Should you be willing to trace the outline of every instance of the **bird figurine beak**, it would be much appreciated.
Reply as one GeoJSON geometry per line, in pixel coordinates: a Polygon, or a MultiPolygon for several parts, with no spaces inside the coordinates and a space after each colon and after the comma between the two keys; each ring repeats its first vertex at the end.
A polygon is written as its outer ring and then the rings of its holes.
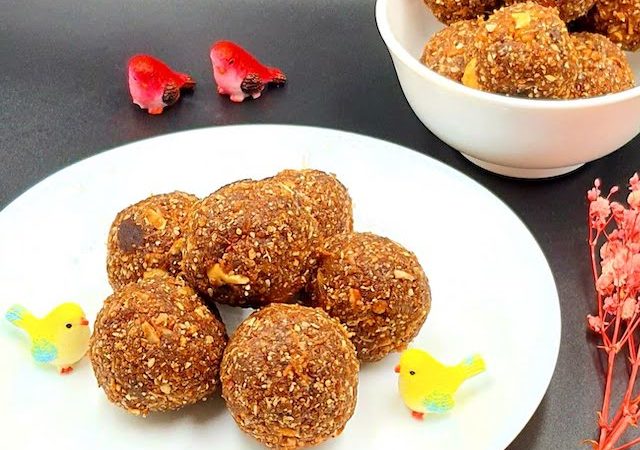
{"type": "Polygon", "coordinates": [[[396,365],[394,369],[395,373],[400,373],[400,365],[398,365],[400,364],[396,365]]]}
{"type": "Polygon", "coordinates": [[[83,317],[80,322],[80,325],[84,326],[88,326],[89,325],[89,321],[85,318],[83,317]]]}

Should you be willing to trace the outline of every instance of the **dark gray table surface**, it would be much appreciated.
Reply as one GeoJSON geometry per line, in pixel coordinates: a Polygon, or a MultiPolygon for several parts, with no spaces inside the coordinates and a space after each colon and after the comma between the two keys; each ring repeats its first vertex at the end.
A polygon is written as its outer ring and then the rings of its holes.
{"type": "Polygon", "coordinates": [[[565,177],[543,181],[518,181],[497,177],[476,168],[426,130],[405,101],[387,52],[374,23],[374,0],[193,0],[189,1],[95,0],[1,0],[0,5],[0,209],[38,181],[69,164],[116,146],[152,136],[193,128],[242,123],[302,124],[347,130],[385,139],[414,149],[442,161],[478,181],[507,203],[522,219],[542,246],[555,276],[562,308],[562,342],[557,367],[548,392],[534,416],[509,449],[565,449],[583,447],[582,439],[593,437],[601,392],[592,346],[587,343],[584,318],[593,305],[585,239],[585,192],[597,176],[607,183],[623,183],[640,165],[638,138],[618,151],[565,177]],[[214,93],[208,51],[211,42],[223,38],[236,40],[273,65],[283,66],[290,79],[287,88],[267,92],[261,100],[234,104],[214,93]],[[160,116],[149,116],[131,103],[125,81],[126,58],[139,51],[154,54],[198,79],[197,90],[160,116]]]}

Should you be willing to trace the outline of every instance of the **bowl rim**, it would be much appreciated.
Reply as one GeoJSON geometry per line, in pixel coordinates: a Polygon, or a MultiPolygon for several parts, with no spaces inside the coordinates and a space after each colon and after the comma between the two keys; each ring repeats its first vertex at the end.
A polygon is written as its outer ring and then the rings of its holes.
{"type": "Polygon", "coordinates": [[[403,45],[398,41],[389,24],[387,9],[389,2],[397,0],[376,0],[375,15],[378,30],[389,51],[413,71],[422,77],[446,89],[453,90],[462,95],[466,95],[483,101],[496,103],[503,106],[532,109],[553,109],[557,110],[580,109],[605,106],[626,101],[640,96],[640,84],[621,92],[594,97],[577,99],[535,99],[512,97],[500,94],[487,92],[468,87],[439,74],[419,62],[417,58],[413,57],[403,45]]]}

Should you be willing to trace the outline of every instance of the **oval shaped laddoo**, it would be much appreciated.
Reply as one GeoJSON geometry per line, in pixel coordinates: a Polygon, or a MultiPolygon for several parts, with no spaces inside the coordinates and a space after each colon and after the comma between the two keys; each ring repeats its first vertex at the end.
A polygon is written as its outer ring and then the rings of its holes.
{"type": "Polygon", "coordinates": [[[424,0],[424,2],[429,8],[438,20],[447,25],[462,20],[474,19],[492,11],[500,5],[500,0],[424,0]]]}
{"type": "Polygon", "coordinates": [[[298,305],[272,304],[252,314],[241,324],[233,335],[225,352],[221,366],[222,394],[231,413],[240,428],[269,448],[292,449],[315,445],[339,434],[355,410],[359,365],[353,345],[343,327],[321,310],[298,305]]]}
{"type": "Polygon", "coordinates": [[[316,238],[319,246],[330,237],[353,230],[353,220],[352,201],[346,188],[333,174],[329,174],[322,171],[313,169],[293,170],[288,169],[280,172],[270,180],[284,184],[295,191],[299,195],[300,201],[305,208],[317,222],[317,234],[316,238]]]}
{"type": "MultiPolygon", "coordinates": [[[[596,2],[596,0],[535,0],[536,3],[546,7],[554,7],[558,9],[559,15],[564,22],[569,22],[585,15],[593,6],[596,2]]],[[[518,0],[505,0],[503,4],[504,6],[508,6],[522,2],[518,0]]]]}
{"type": "Polygon", "coordinates": [[[282,184],[263,181],[240,181],[223,187],[201,201],[192,209],[187,225],[183,258],[185,275],[190,283],[200,292],[218,302],[236,306],[259,306],[272,303],[293,301],[294,297],[310,280],[315,251],[313,241],[317,227],[316,221],[301,204],[296,193],[282,184]]]}
{"type": "Polygon", "coordinates": [[[585,32],[581,33],[575,33],[571,35],[576,51],[579,55],[580,71],[576,84],[575,97],[593,97],[626,90],[634,86],[634,76],[624,53],[618,46],[602,35],[585,32]]]}
{"type": "Polygon", "coordinates": [[[425,45],[420,61],[425,65],[439,74],[456,81],[460,82],[466,66],[470,59],[474,41],[478,28],[482,23],[483,19],[457,21],[433,35],[425,45]]]}
{"type": "Polygon", "coordinates": [[[350,333],[361,361],[377,361],[393,351],[401,351],[418,333],[430,311],[431,299],[428,281],[415,255],[390,239],[370,233],[354,233],[349,235],[338,236],[327,243],[326,252],[320,259],[317,273],[312,283],[311,294],[311,304],[322,309],[345,325],[350,333]]]}
{"type": "Polygon", "coordinates": [[[586,20],[589,31],[593,31],[605,35],[613,42],[621,45],[623,50],[634,51],[640,48],[640,0],[598,0],[590,11],[586,20]]]}
{"type": "Polygon", "coordinates": [[[171,193],[152,196],[126,208],[118,213],[109,231],[107,250],[107,271],[110,284],[115,289],[119,289],[127,284],[139,280],[148,269],[160,269],[176,275],[181,271],[181,253],[183,226],[189,211],[198,199],[193,195],[182,192],[171,193]]]}
{"type": "Polygon", "coordinates": [[[227,340],[224,323],[204,305],[195,292],[180,280],[167,275],[158,275],[158,271],[152,271],[147,278],[127,285],[107,298],[97,317],[90,343],[90,358],[97,381],[111,402],[136,415],[146,415],[150,412],[175,410],[205,399],[217,389],[220,363],[227,340]]]}
{"type": "Polygon", "coordinates": [[[468,86],[496,93],[533,98],[549,98],[564,99],[572,96],[578,73],[577,56],[565,24],[559,17],[556,9],[544,7],[532,2],[526,2],[503,8],[491,15],[478,30],[472,58],[469,62],[463,76],[463,83],[468,86]]]}

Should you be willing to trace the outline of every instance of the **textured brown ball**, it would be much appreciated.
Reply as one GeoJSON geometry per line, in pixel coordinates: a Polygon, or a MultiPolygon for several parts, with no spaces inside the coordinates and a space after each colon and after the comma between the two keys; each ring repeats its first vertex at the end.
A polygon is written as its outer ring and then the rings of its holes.
{"type": "Polygon", "coordinates": [[[281,449],[292,449],[315,445],[340,434],[355,410],[359,366],[354,347],[343,327],[321,310],[297,305],[273,304],[255,312],[240,325],[232,337],[223,357],[221,371],[222,394],[232,415],[240,428],[266,446],[281,449]]]}
{"type": "Polygon", "coordinates": [[[107,270],[110,284],[116,290],[141,278],[146,270],[153,269],[160,269],[176,275],[181,271],[180,267],[183,226],[189,210],[197,202],[197,197],[183,192],[172,193],[152,196],[129,207],[118,213],[109,231],[107,255],[107,270]]]}
{"type": "Polygon", "coordinates": [[[517,4],[500,9],[487,19],[483,26],[479,27],[474,48],[473,57],[468,64],[463,77],[463,83],[468,86],[496,93],[533,98],[553,98],[564,99],[572,96],[578,73],[577,56],[565,24],[559,17],[556,9],[544,7],[531,2],[517,4]]]}
{"type": "Polygon", "coordinates": [[[450,24],[461,20],[474,19],[492,11],[499,6],[501,0],[424,0],[424,2],[430,9],[435,17],[442,22],[446,24],[450,24]]]}
{"type": "Polygon", "coordinates": [[[605,35],[613,42],[621,45],[624,50],[634,51],[640,48],[640,0],[598,0],[592,10],[589,12],[587,20],[589,31],[594,31],[605,35]]]}
{"type": "Polygon", "coordinates": [[[602,35],[590,33],[576,33],[571,35],[576,51],[579,56],[580,69],[575,92],[575,97],[592,97],[626,90],[634,86],[634,76],[625,55],[618,46],[602,35]]]}
{"type": "MultiPolygon", "coordinates": [[[[568,22],[583,16],[591,9],[596,2],[596,0],[534,0],[540,5],[548,7],[554,7],[558,9],[560,18],[564,21],[568,22]]],[[[505,0],[503,5],[508,6],[521,2],[517,0],[505,0]]]]}
{"type": "Polygon", "coordinates": [[[269,182],[241,181],[223,187],[198,203],[191,211],[185,235],[186,241],[183,260],[185,273],[189,281],[197,290],[218,302],[238,306],[257,306],[275,302],[289,302],[310,280],[314,253],[313,240],[317,227],[316,221],[301,205],[297,194],[282,184],[269,182]]]}
{"type": "Polygon", "coordinates": [[[219,366],[227,340],[224,324],[201,301],[195,292],[179,280],[169,276],[148,272],[149,277],[128,285],[107,298],[97,317],[90,343],[90,358],[96,378],[110,401],[136,415],[144,415],[153,411],[175,410],[204,399],[215,391],[218,384],[219,366]]]}
{"type": "Polygon", "coordinates": [[[403,350],[418,333],[430,311],[431,299],[428,281],[415,255],[389,239],[368,232],[339,236],[328,242],[325,255],[320,259],[318,271],[312,285],[312,305],[322,308],[345,325],[352,336],[359,358],[363,361],[377,361],[391,352],[403,350]]]}
{"type": "Polygon", "coordinates": [[[302,205],[311,215],[316,220],[318,225],[316,238],[320,244],[334,235],[353,231],[353,218],[352,201],[346,188],[334,175],[312,169],[304,170],[283,170],[270,180],[282,183],[294,190],[299,196],[302,205]]]}
{"type": "Polygon", "coordinates": [[[429,68],[442,75],[455,81],[460,82],[466,66],[470,59],[476,34],[479,26],[484,22],[481,18],[476,20],[465,20],[454,23],[433,35],[425,45],[420,61],[429,68]]]}

